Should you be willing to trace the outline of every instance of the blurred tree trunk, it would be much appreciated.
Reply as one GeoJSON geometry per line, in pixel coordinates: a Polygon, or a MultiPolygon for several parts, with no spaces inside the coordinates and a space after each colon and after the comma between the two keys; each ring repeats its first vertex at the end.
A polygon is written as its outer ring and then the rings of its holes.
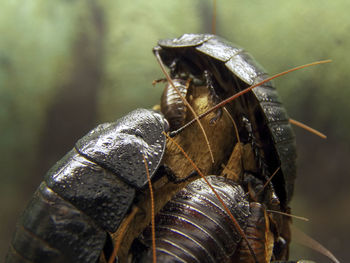
{"type": "MultiPolygon", "coordinates": [[[[88,25],[79,25],[84,30],[78,30],[77,34],[72,44],[72,50],[71,65],[68,73],[65,77],[64,83],[56,88],[57,92],[46,113],[46,117],[42,129],[42,134],[40,139],[35,176],[40,180],[47,170],[68,151],[73,147],[75,142],[96,125],[97,109],[97,97],[98,91],[101,87],[101,82],[103,71],[104,46],[105,34],[105,26],[103,10],[93,1],[88,1],[85,7],[87,12],[88,18],[82,19],[82,23],[88,23],[88,25]]],[[[33,180],[29,176],[27,180],[33,180]]]]}

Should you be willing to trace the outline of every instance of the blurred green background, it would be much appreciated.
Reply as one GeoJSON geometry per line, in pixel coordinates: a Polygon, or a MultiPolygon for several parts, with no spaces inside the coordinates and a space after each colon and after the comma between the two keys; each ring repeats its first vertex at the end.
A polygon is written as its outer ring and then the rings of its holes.
{"type": "MultiPolygon", "coordinates": [[[[75,141],[98,123],[115,120],[129,111],[138,107],[149,107],[160,102],[161,86],[151,87],[152,80],[163,77],[151,51],[158,39],[177,37],[184,33],[203,33],[211,31],[212,2],[196,0],[135,0],[131,1],[81,0],[72,1],[64,0],[45,1],[37,0],[2,0],[0,12],[0,199],[2,215],[0,219],[0,258],[4,257],[18,217],[47,170],[69,150],[73,147],[75,141]]],[[[311,219],[307,223],[294,220],[296,225],[332,251],[343,262],[350,262],[350,256],[348,252],[350,229],[350,181],[348,163],[350,154],[349,81],[350,51],[350,2],[346,0],[295,0],[289,1],[217,0],[217,34],[245,48],[272,74],[302,64],[322,59],[333,59],[332,63],[299,71],[274,81],[291,117],[304,122],[326,133],[329,139],[323,140],[296,127],[299,171],[293,203],[293,213],[311,219]]],[[[327,258],[297,245],[293,245],[292,258],[306,258],[328,263],[327,258]]]]}

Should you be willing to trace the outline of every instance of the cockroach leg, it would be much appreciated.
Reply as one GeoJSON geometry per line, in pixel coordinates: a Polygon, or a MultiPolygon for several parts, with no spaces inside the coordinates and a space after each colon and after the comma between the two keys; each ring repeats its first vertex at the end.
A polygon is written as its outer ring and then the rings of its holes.
{"type": "MultiPolygon", "coordinates": [[[[205,70],[203,76],[204,74],[205,83],[209,90],[209,95],[212,101],[216,104],[219,102],[220,102],[219,96],[217,94],[213,85],[213,82],[211,74],[208,70],[205,70]]],[[[222,108],[218,108],[216,113],[214,117],[210,120],[210,124],[214,125],[221,117],[222,115],[222,108]]]]}
{"type": "Polygon", "coordinates": [[[153,87],[154,86],[158,84],[158,83],[162,83],[167,82],[167,79],[165,78],[162,78],[154,80],[152,82],[153,87]]]}

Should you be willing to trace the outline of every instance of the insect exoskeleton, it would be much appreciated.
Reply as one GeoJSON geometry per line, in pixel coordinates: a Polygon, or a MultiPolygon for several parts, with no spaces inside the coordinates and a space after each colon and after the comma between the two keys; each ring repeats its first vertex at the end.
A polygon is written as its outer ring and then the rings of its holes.
{"type": "MultiPolygon", "coordinates": [[[[203,179],[197,179],[189,184],[174,196],[156,216],[156,244],[157,258],[158,262],[229,262],[237,248],[242,238],[219,201],[207,184],[203,179]]],[[[247,221],[249,214],[249,203],[246,195],[241,186],[231,180],[216,176],[209,176],[206,178],[218,193],[231,212],[244,230],[247,225],[247,221]]],[[[152,239],[150,228],[146,228],[140,237],[134,242],[132,252],[135,262],[152,262],[152,256],[150,247],[152,239]]]]}
{"type": "MultiPolygon", "coordinates": [[[[169,122],[170,126],[170,130],[175,130],[183,126],[185,123],[187,109],[185,105],[180,96],[172,86],[172,85],[168,83],[165,88],[162,94],[161,101],[161,111],[169,122]]],[[[187,94],[190,82],[191,80],[187,81],[180,79],[173,79],[173,83],[184,98],[187,98],[187,94]]]]}
{"type": "Polygon", "coordinates": [[[132,112],[115,122],[102,124],[90,132],[76,143],[75,147],[62,158],[47,174],[19,220],[7,257],[5,262],[96,262],[107,240],[107,232],[115,232],[135,201],[136,193],[144,188],[147,183],[147,178],[142,155],[146,156],[151,177],[155,175],[163,156],[166,142],[164,133],[168,128],[167,122],[161,114],[150,110],[139,109],[132,112]]]}
{"type": "MultiPolygon", "coordinates": [[[[122,244],[118,251],[118,261],[123,262],[135,254],[135,238],[142,240],[139,236],[151,221],[150,193],[144,189],[147,184],[146,167],[143,161],[145,156],[154,190],[155,200],[153,207],[157,214],[175,194],[182,195],[184,187],[199,177],[199,173],[216,175],[210,179],[213,184],[241,190],[226,190],[233,195],[225,201],[236,203],[243,199],[252,204],[248,210],[238,206],[231,206],[240,226],[231,232],[235,241],[231,248],[219,256],[225,258],[237,257],[247,262],[274,259],[287,259],[290,238],[289,229],[289,219],[277,214],[267,215],[266,209],[276,209],[283,212],[290,212],[288,205],[293,193],[295,174],[295,147],[294,136],[284,109],[271,82],[264,83],[219,109],[204,116],[200,121],[206,134],[211,150],[211,158],[203,137],[199,136],[202,131],[197,125],[189,126],[176,136],[173,142],[165,141],[165,133],[169,127],[173,131],[194,119],[193,111],[198,115],[206,112],[219,102],[242,90],[263,80],[268,74],[242,49],[217,36],[208,34],[185,34],[179,38],[160,41],[154,52],[170,69],[171,77],[179,92],[174,92],[172,83],[166,88],[162,98],[162,111],[165,116],[150,110],[136,110],[115,123],[102,124],[78,141],[74,149],[55,165],[45,178],[22,217],[7,258],[8,262],[22,257],[32,261],[49,262],[58,259],[67,262],[77,262],[96,261],[111,236],[113,240],[122,244]],[[237,234],[238,228],[248,231],[242,241],[242,232],[237,234]],[[195,168],[183,151],[189,156],[200,169],[195,168]],[[285,243],[277,252],[271,250],[280,244],[285,243]],[[242,213],[246,215],[247,223],[239,219],[242,213]],[[191,111],[185,107],[184,98],[188,101],[191,111]],[[254,243],[254,239],[262,237],[261,241],[254,243]]],[[[204,203],[199,201],[198,215],[208,213],[215,217],[213,208],[206,210],[204,203]]],[[[220,222],[208,230],[208,243],[215,236],[214,232],[225,224],[220,222]]],[[[178,211],[176,219],[194,211],[188,208],[178,211]]],[[[193,228],[184,234],[193,236],[199,228],[193,228]]],[[[200,247],[212,249],[198,240],[200,247]]],[[[195,217],[189,217],[189,224],[195,223],[195,217]]],[[[223,217],[227,224],[233,223],[229,218],[223,217]]],[[[160,228],[164,225],[160,214],[160,228]]],[[[110,257],[110,252],[106,252],[105,258],[110,257]]],[[[211,256],[215,261],[217,253],[211,256]]]]}
{"type": "MultiPolygon", "coordinates": [[[[247,263],[270,262],[273,258],[273,248],[275,235],[269,217],[263,204],[256,202],[249,202],[249,197],[240,184],[221,176],[207,176],[207,180],[216,191],[234,216],[241,227],[245,232],[250,245],[255,252],[256,260],[252,255],[245,240],[243,240],[229,216],[207,183],[202,178],[192,182],[174,196],[156,216],[156,243],[157,261],[162,262],[241,262],[247,263]]],[[[133,242],[132,253],[134,262],[152,262],[151,245],[152,238],[150,226],[133,242]]]]}

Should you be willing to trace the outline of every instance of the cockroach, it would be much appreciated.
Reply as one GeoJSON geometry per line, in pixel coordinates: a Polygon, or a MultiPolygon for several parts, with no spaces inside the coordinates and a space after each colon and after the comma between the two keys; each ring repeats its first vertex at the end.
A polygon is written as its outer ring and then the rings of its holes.
{"type": "MultiPolygon", "coordinates": [[[[243,144],[250,144],[253,152],[257,170],[252,171],[258,178],[267,181],[273,172],[280,167],[278,174],[272,178],[270,185],[271,200],[275,202],[269,202],[270,208],[273,204],[275,209],[285,212],[289,209],[288,204],[292,196],[296,170],[296,154],[294,134],[289,122],[289,118],[286,113],[271,82],[267,82],[255,87],[252,91],[241,96],[226,106],[238,128],[238,136],[243,144]]],[[[210,90],[210,96],[214,104],[227,98],[265,79],[267,75],[260,65],[255,62],[252,57],[241,48],[217,36],[208,34],[186,34],[178,38],[158,41],[158,45],[153,51],[171,71],[171,77],[185,81],[189,79],[200,79],[210,90]]],[[[193,84],[192,89],[196,89],[197,85],[193,84]]],[[[287,244],[291,239],[287,237],[287,244]]],[[[281,223],[277,225],[285,225],[281,223]]]]}
{"type": "MultiPolygon", "coordinates": [[[[216,197],[203,179],[199,179],[191,183],[172,198],[156,216],[156,243],[157,259],[161,262],[240,262],[248,263],[263,262],[271,262],[274,240],[273,233],[270,229],[269,217],[263,205],[256,202],[249,203],[247,195],[239,184],[225,177],[209,176],[206,178],[219,194],[244,230],[251,245],[256,253],[257,262],[252,256],[246,242],[242,239],[216,197]]],[[[149,228],[146,228],[140,237],[134,242],[132,250],[135,262],[151,262],[150,245],[151,240],[149,228]]]]}
{"type": "MultiPolygon", "coordinates": [[[[211,92],[210,98],[222,100],[235,93],[243,91],[249,86],[254,85],[252,92],[248,93],[231,103],[228,108],[232,117],[239,128],[238,135],[246,145],[249,143],[257,169],[251,171],[258,180],[264,180],[267,184],[272,179],[270,186],[270,199],[263,205],[276,208],[283,212],[290,212],[288,204],[292,196],[295,176],[295,144],[293,132],[289,123],[289,118],[279,100],[275,90],[270,82],[256,84],[268,77],[261,67],[255,63],[251,56],[236,46],[214,35],[186,34],[179,38],[159,41],[159,45],[153,51],[171,70],[171,75],[178,83],[181,78],[183,83],[191,79],[200,79],[202,83],[206,83],[211,92]],[[273,169],[280,174],[272,178],[273,169]]],[[[250,235],[252,239],[257,239],[259,234],[264,236],[269,230],[266,210],[262,208],[259,203],[254,203],[253,215],[250,219],[250,230],[256,234],[250,235]],[[260,218],[264,218],[265,226],[263,231],[258,231],[260,218]]],[[[275,226],[276,244],[280,238],[286,243],[284,249],[277,259],[288,259],[288,245],[290,241],[289,231],[289,220],[284,220],[280,217],[275,217],[271,220],[276,221],[275,226]]],[[[262,255],[261,262],[268,262],[272,257],[272,251],[273,237],[268,240],[261,238],[261,243],[257,242],[256,246],[269,246],[268,250],[259,248],[257,255],[262,255]]],[[[246,249],[242,247],[238,262],[260,262],[250,254],[250,260],[246,249]]],[[[185,115],[176,114],[178,120],[185,117],[185,115]]],[[[177,92],[179,97],[187,94],[177,92]]],[[[251,184],[252,180],[247,180],[245,184],[251,184]]],[[[192,89],[196,89],[199,87],[193,84],[192,89]]],[[[180,104],[180,98],[176,100],[180,104]]]]}
{"type": "MultiPolygon", "coordinates": [[[[189,184],[174,196],[156,216],[156,242],[157,260],[160,262],[229,262],[242,238],[215,195],[203,179],[197,179],[189,184]]],[[[249,203],[246,195],[241,186],[234,182],[223,177],[212,176],[208,176],[207,179],[221,197],[242,228],[246,228],[249,211],[249,203]]],[[[146,262],[151,262],[152,256],[149,249],[151,241],[150,229],[146,228],[142,235],[134,242],[132,251],[135,261],[146,262]]]]}
{"type": "Polygon", "coordinates": [[[75,147],[60,160],[47,174],[20,219],[5,262],[97,262],[103,248],[107,241],[107,233],[116,231],[133,203],[137,192],[148,184],[142,155],[146,156],[151,177],[155,175],[163,156],[166,142],[164,132],[168,130],[168,123],[160,113],[144,109],[139,109],[132,112],[115,122],[102,124],[91,131],[76,143],[75,147]]]}
{"type": "MultiPolygon", "coordinates": [[[[101,125],[77,142],[76,147],[49,171],[21,218],[7,257],[7,262],[16,262],[25,260],[36,262],[96,262],[108,238],[107,232],[112,234],[120,227],[135,201],[136,191],[142,190],[147,183],[141,157],[143,153],[148,159],[152,178],[159,171],[160,163],[166,163],[163,157],[166,145],[163,132],[167,130],[168,122],[160,114],[146,110],[136,110],[115,123],[101,125]]],[[[252,138],[256,138],[246,126],[253,125],[250,121],[244,123],[242,117],[239,137],[246,138],[245,144],[252,138]]],[[[215,93],[207,94],[207,97],[217,96],[215,83],[214,88],[215,93]]],[[[200,87],[207,89],[208,80],[204,80],[205,85],[200,87]]],[[[227,150],[222,151],[220,144],[220,150],[227,155],[227,150]]],[[[211,167],[210,170],[217,170],[217,167],[211,167]]],[[[182,189],[181,184],[175,189],[182,189]]],[[[225,162],[219,158],[218,163],[225,162]]],[[[203,77],[196,75],[197,80],[203,77]]],[[[224,145],[229,149],[232,146],[224,145]]],[[[195,90],[202,89],[197,86],[195,90]]]]}
{"type": "MultiPolygon", "coordinates": [[[[207,179],[220,195],[240,223],[256,253],[257,261],[251,255],[246,243],[236,231],[231,221],[223,209],[221,204],[203,179],[199,179],[191,183],[172,198],[156,216],[156,249],[158,262],[239,262],[250,263],[263,262],[286,263],[314,263],[308,260],[288,261],[275,261],[272,254],[274,243],[274,235],[270,226],[271,222],[263,204],[248,201],[248,196],[240,185],[224,177],[208,176],[207,179]]],[[[134,242],[132,248],[133,262],[152,262],[150,227],[147,227],[139,237],[134,242]]]]}
{"type": "MultiPolygon", "coordinates": [[[[167,84],[162,94],[161,101],[161,111],[164,115],[164,116],[168,121],[170,125],[170,130],[175,130],[181,127],[185,124],[185,118],[187,109],[183,102],[177,93],[174,89],[171,84],[167,84]]],[[[179,79],[172,79],[174,84],[180,92],[182,96],[186,98],[187,93],[189,86],[186,81],[179,79]]]]}
{"type": "MultiPolygon", "coordinates": [[[[296,175],[296,151],[294,133],[289,123],[289,118],[279,99],[276,91],[270,81],[255,88],[250,92],[234,100],[228,107],[230,113],[239,128],[240,137],[247,141],[251,140],[263,176],[268,177],[276,168],[281,167],[279,174],[274,177],[272,184],[276,186],[276,192],[281,204],[285,208],[291,199],[296,175]]],[[[242,90],[263,80],[267,75],[260,65],[246,52],[241,48],[217,36],[209,34],[186,34],[178,38],[161,40],[153,51],[161,57],[164,64],[172,68],[172,75],[178,78],[186,78],[203,79],[206,73],[210,73],[213,90],[220,101],[242,90]]]]}
{"type": "MultiPolygon", "coordinates": [[[[254,175],[247,181],[251,184],[245,186],[249,193],[245,194],[241,185],[223,176],[208,176],[205,180],[199,179],[191,183],[172,198],[156,216],[157,228],[153,241],[158,243],[155,249],[157,258],[161,262],[242,262],[246,263],[269,262],[291,263],[298,262],[312,262],[303,260],[295,261],[274,261],[278,259],[281,252],[276,251],[275,245],[279,243],[283,246],[285,242],[280,236],[276,235],[275,223],[267,212],[265,204],[258,203],[265,199],[259,192],[250,191],[250,187],[261,190],[260,186],[264,188],[254,175]],[[241,228],[245,229],[246,240],[240,240],[241,234],[236,232],[235,227],[222,207],[224,203],[231,209],[241,228]],[[233,228],[228,232],[235,236],[228,237],[228,233],[221,233],[229,221],[233,228]],[[215,188],[221,197],[219,202],[211,187],[215,188]],[[230,249],[225,251],[221,244],[230,244],[230,249]],[[253,257],[249,246],[251,246],[255,252],[253,257]],[[244,206],[244,217],[242,220],[242,206],[244,206]],[[248,197],[253,201],[248,203],[248,197]],[[250,209],[247,215],[247,205],[250,209]],[[245,205],[241,204],[243,199],[245,205]],[[248,239],[250,245],[247,244],[248,239]]],[[[135,240],[132,248],[133,262],[153,262],[150,247],[151,240],[149,227],[135,240]]],[[[235,149],[240,149],[236,145],[235,149]]]]}
{"type": "MultiPolygon", "coordinates": [[[[168,130],[167,120],[160,114],[147,110],[136,110],[115,123],[101,125],[77,142],[75,148],[70,152],[49,171],[20,220],[6,260],[10,262],[30,261],[35,262],[96,262],[111,233],[116,232],[123,224],[134,204],[142,205],[142,200],[149,200],[143,190],[147,183],[142,154],[147,157],[152,180],[159,179],[156,183],[156,198],[172,187],[171,180],[176,181],[171,193],[178,191],[192,180],[190,172],[183,172],[171,166],[166,168],[170,160],[181,164],[167,147],[163,132],[168,130]],[[170,180],[164,181],[164,174],[170,180]],[[185,177],[178,178],[179,174],[185,177]]],[[[226,106],[238,128],[238,135],[242,143],[250,146],[256,166],[251,172],[260,180],[266,182],[272,173],[280,166],[280,171],[273,178],[268,193],[277,197],[279,209],[283,212],[288,211],[288,204],[292,196],[295,176],[295,152],[294,137],[287,115],[278,98],[275,90],[270,82],[265,82],[226,106]]],[[[266,75],[247,53],[241,49],[214,35],[187,34],[179,38],[161,41],[154,51],[167,66],[173,65],[173,77],[184,89],[183,95],[187,95],[189,87],[196,93],[203,89],[209,91],[203,97],[210,98],[207,103],[214,104],[265,79],[266,75]]],[[[220,155],[214,164],[199,166],[208,174],[220,174],[221,164],[226,162],[236,140],[227,141],[229,134],[233,134],[233,128],[219,125],[226,117],[219,111],[208,121],[215,131],[209,137],[218,139],[218,133],[224,134],[222,141],[216,144],[215,155],[220,155]]],[[[179,126],[170,116],[175,116],[176,121],[190,118],[183,106],[166,102],[167,109],[175,105],[180,108],[179,115],[162,108],[169,119],[171,129],[175,130],[179,126]]],[[[188,151],[195,154],[201,148],[188,151]]],[[[129,235],[136,237],[137,229],[129,235]]],[[[234,194],[234,200],[243,196],[234,194]]],[[[197,155],[196,162],[202,158],[197,155]]],[[[171,199],[172,193],[166,198],[171,199]]],[[[247,185],[253,181],[247,180],[247,185]]],[[[168,92],[165,97],[170,96],[168,92]]]]}

